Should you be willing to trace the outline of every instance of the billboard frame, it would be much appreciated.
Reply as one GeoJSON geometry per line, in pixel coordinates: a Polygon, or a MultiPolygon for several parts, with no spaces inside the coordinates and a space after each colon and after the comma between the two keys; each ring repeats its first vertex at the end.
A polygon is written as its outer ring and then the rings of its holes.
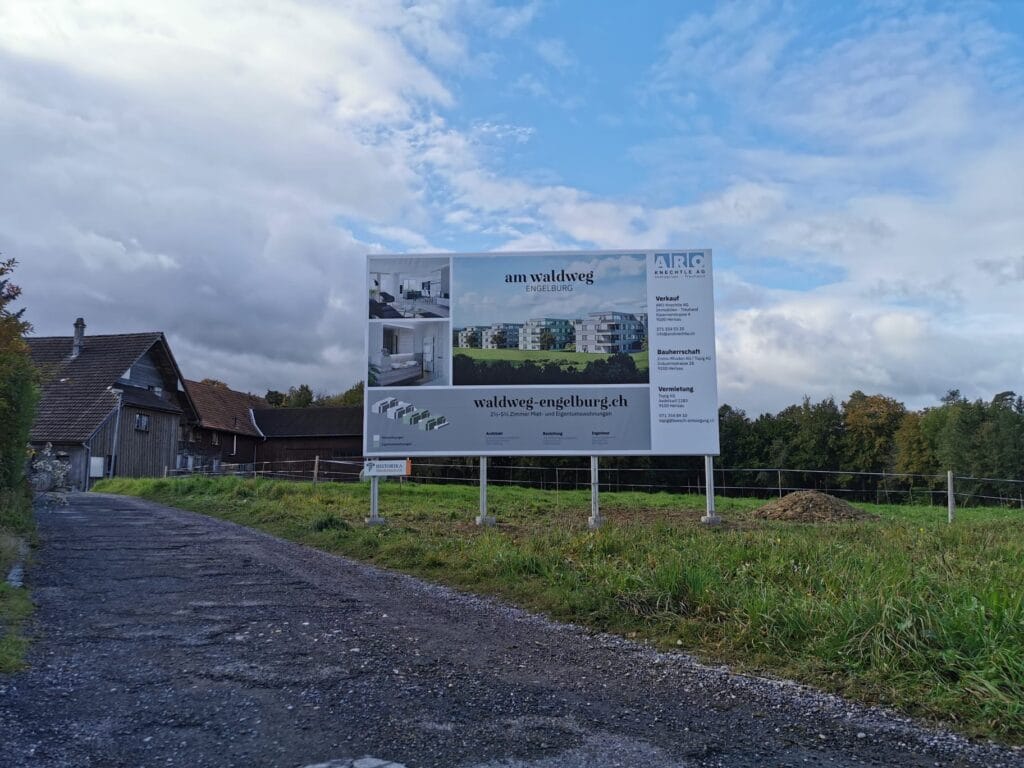
{"type": "MultiPolygon", "coordinates": [[[[366,260],[365,285],[369,292],[370,308],[364,339],[364,362],[367,366],[363,405],[364,455],[381,459],[405,457],[502,456],[687,456],[718,455],[718,409],[713,292],[710,249],[613,249],[580,251],[570,250],[504,252],[464,252],[409,254],[368,254],[366,260]],[[706,260],[705,314],[709,315],[710,331],[702,338],[702,347],[711,346],[710,367],[713,378],[712,391],[713,413],[702,420],[714,424],[715,450],[656,450],[651,435],[651,446],[638,448],[590,445],[575,449],[563,446],[521,448],[485,446],[431,450],[403,447],[388,450],[373,444],[370,421],[371,409],[380,405],[376,402],[389,388],[406,392],[461,392],[468,398],[473,393],[519,391],[525,389],[567,394],[569,389],[576,393],[593,389],[605,391],[610,387],[623,391],[636,390],[645,394],[649,402],[653,399],[655,356],[652,346],[655,302],[649,292],[645,293],[647,324],[648,377],[646,382],[554,384],[458,384],[454,381],[455,349],[453,342],[456,330],[459,272],[455,267],[457,259],[600,259],[629,256],[647,258],[644,275],[650,285],[651,257],[656,255],[677,256],[703,256],[706,260]],[[373,267],[389,260],[421,264],[434,271],[444,261],[448,268],[447,313],[441,318],[406,317],[393,319],[390,327],[416,326],[437,320],[446,333],[449,355],[447,372],[442,386],[372,384],[371,332],[376,320],[383,330],[389,324],[385,318],[372,317],[375,285],[385,273],[373,267]]],[[[398,400],[397,405],[417,408],[412,403],[398,400]]],[[[653,426],[654,412],[651,408],[646,415],[653,426]]],[[[420,281],[425,291],[431,281],[420,281]]],[[[376,290],[383,293],[383,287],[378,284],[376,290]]],[[[442,422],[437,428],[450,426],[442,422]]]]}

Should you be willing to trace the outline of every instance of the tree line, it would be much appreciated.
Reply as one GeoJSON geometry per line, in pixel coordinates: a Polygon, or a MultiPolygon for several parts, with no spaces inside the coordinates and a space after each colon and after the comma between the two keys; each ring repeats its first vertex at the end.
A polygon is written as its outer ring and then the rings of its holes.
{"type": "MultiPolygon", "coordinates": [[[[753,417],[725,403],[719,410],[721,453],[715,462],[717,485],[727,487],[730,495],[775,495],[780,487],[828,490],[856,500],[924,503],[944,500],[945,472],[952,469],[959,478],[956,486],[958,499],[981,503],[988,497],[1019,499],[1024,505],[1024,486],[999,481],[1024,481],[1024,398],[1009,390],[989,400],[969,400],[953,389],[934,406],[914,411],[892,397],[856,391],[838,405],[831,396],[815,403],[809,398],[776,412],[753,417]]],[[[704,478],[702,457],[601,457],[602,484],[615,489],[699,491],[704,478]]],[[[585,457],[491,457],[488,474],[498,482],[530,483],[546,488],[585,487],[590,483],[585,457]]],[[[416,474],[470,481],[476,476],[475,462],[463,458],[444,462],[430,458],[416,474]]]]}
{"type": "Polygon", "coordinates": [[[363,402],[363,393],[364,381],[359,381],[343,392],[336,394],[315,393],[308,383],[290,387],[286,392],[275,390],[268,390],[264,397],[270,407],[302,408],[307,407],[344,407],[361,406],[363,402]]]}
{"type": "MultiPolygon", "coordinates": [[[[742,411],[726,405],[719,410],[722,450],[720,462],[723,467],[788,468],[807,470],[799,480],[814,488],[811,470],[851,473],[838,481],[849,490],[877,496],[879,491],[942,488],[945,471],[952,470],[957,476],[1024,481],[1024,399],[1011,390],[999,393],[989,401],[979,399],[971,401],[952,389],[935,406],[912,412],[894,398],[855,391],[838,406],[832,398],[790,406],[775,414],[767,414],[751,419],[742,411]],[[895,479],[853,473],[897,473],[895,479]]],[[[980,480],[961,483],[957,491],[980,496],[1006,494],[1008,484],[980,480]]]]}
{"type": "MultiPolygon", "coordinates": [[[[768,495],[782,488],[815,488],[841,491],[849,498],[884,501],[937,500],[945,488],[944,474],[950,469],[958,476],[981,479],[957,481],[957,496],[982,500],[986,497],[1016,497],[1024,505],[1024,487],[997,481],[1024,481],[1024,398],[1013,391],[1000,392],[990,400],[969,400],[954,388],[932,406],[912,411],[893,397],[856,391],[838,404],[832,396],[816,402],[806,398],[777,412],[751,417],[742,410],[724,403],[719,410],[721,450],[715,466],[725,472],[718,483],[733,487],[734,492],[768,495]]],[[[606,478],[615,478],[620,487],[695,489],[704,468],[700,457],[602,457],[601,464],[606,478]]],[[[570,470],[586,463],[578,457],[493,457],[489,463],[491,474],[504,480],[554,486],[558,468],[560,481],[583,485],[590,481],[581,471],[577,480],[570,470]]],[[[270,405],[283,407],[362,406],[363,382],[359,382],[338,395],[316,394],[306,383],[285,392],[268,391],[266,398],[270,405]]],[[[462,459],[450,461],[431,460],[436,478],[468,479],[475,476],[475,465],[462,459]]],[[[492,383],[511,383],[500,378],[492,383]]]]}

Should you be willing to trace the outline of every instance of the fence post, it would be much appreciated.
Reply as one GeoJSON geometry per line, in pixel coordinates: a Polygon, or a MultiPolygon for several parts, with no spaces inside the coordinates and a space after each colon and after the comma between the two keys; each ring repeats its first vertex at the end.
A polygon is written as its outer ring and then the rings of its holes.
{"type": "Polygon", "coordinates": [[[371,526],[382,525],[387,521],[379,515],[379,476],[371,476],[370,481],[370,516],[365,519],[366,524],[371,526]]]}
{"type": "Polygon", "coordinates": [[[954,476],[952,470],[947,470],[947,501],[948,523],[952,524],[954,522],[955,514],[954,476]]]}
{"type": "Polygon", "coordinates": [[[168,476],[169,469],[167,465],[164,466],[163,478],[167,478],[168,476]]]}
{"type": "Polygon", "coordinates": [[[777,469],[778,492],[778,496],[781,498],[783,494],[782,487],[781,469],[777,469]]]}
{"type": "Polygon", "coordinates": [[[475,520],[476,524],[480,526],[494,526],[496,521],[494,517],[487,515],[487,457],[482,455],[479,459],[479,482],[480,486],[479,497],[479,514],[475,520]]]}
{"type": "Polygon", "coordinates": [[[599,528],[603,521],[600,514],[599,499],[599,479],[598,456],[590,456],[591,485],[591,515],[588,521],[588,527],[592,530],[599,528]]]}
{"type": "Polygon", "coordinates": [[[316,455],[314,461],[313,476],[312,481],[315,486],[318,481],[319,467],[320,459],[319,455],[316,455]]]}
{"type": "Polygon", "coordinates": [[[707,494],[706,499],[706,514],[701,518],[701,522],[707,525],[716,525],[721,523],[721,519],[717,514],[715,508],[714,491],[713,456],[705,456],[705,470],[706,490],[707,494]]]}

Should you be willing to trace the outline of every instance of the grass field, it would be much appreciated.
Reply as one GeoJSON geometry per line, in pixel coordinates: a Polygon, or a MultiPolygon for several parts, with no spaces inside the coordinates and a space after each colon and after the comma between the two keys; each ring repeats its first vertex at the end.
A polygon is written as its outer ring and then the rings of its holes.
{"type": "Polygon", "coordinates": [[[597,533],[586,530],[589,493],[491,487],[489,506],[500,522],[494,531],[474,526],[479,491],[474,487],[382,483],[380,505],[389,525],[372,529],[361,523],[368,510],[367,485],[310,485],[268,480],[193,477],[184,479],[104,481],[97,490],[137,495],[245,524],[289,539],[479,593],[497,595],[549,615],[753,671],[800,680],[859,700],[889,705],[908,713],[940,721],[970,735],[1024,744],[1024,514],[1020,510],[962,509],[951,527],[942,508],[863,505],[883,520],[816,525],[759,521],[750,514],[758,501],[721,499],[717,506],[727,524],[709,531],[698,523],[704,499],[666,494],[608,493],[601,498],[609,523],[597,533]]]}
{"type": "MultiPolygon", "coordinates": [[[[489,361],[506,360],[513,363],[531,361],[540,364],[551,362],[559,363],[563,368],[571,368],[582,371],[590,361],[605,359],[611,355],[605,355],[580,352],[570,352],[551,350],[536,351],[530,350],[506,349],[456,348],[452,353],[465,355],[477,361],[489,361]]],[[[630,354],[638,369],[644,372],[649,368],[647,350],[630,354]]]]}
{"type": "Polygon", "coordinates": [[[12,672],[23,667],[28,642],[23,632],[24,623],[33,610],[27,591],[24,587],[15,588],[6,584],[5,579],[11,567],[20,558],[22,547],[33,539],[34,527],[31,506],[31,498],[27,492],[0,492],[0,673],[12,672]]]}

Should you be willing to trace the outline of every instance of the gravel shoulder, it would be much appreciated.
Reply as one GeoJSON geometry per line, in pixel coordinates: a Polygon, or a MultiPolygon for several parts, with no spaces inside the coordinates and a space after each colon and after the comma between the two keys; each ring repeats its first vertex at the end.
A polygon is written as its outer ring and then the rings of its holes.
{"type": "Polygon", "coordinates": [[[280,540],[233,524],[136,499],[92,494],[73,496],[68,505],[38,510],[41,545],[26,576],[38,606],[28,671],[0,678],[0,765],[16,768],[63,766],[305,766],[371,756],[407,766],[464,766],[468,768],[651,766],[1024,766],[1024,751],[973,743],[883,711],[864,707],[791,684],[741,676],[615,638],[552,622],[488,599],[477,598],[280,540]]]}

